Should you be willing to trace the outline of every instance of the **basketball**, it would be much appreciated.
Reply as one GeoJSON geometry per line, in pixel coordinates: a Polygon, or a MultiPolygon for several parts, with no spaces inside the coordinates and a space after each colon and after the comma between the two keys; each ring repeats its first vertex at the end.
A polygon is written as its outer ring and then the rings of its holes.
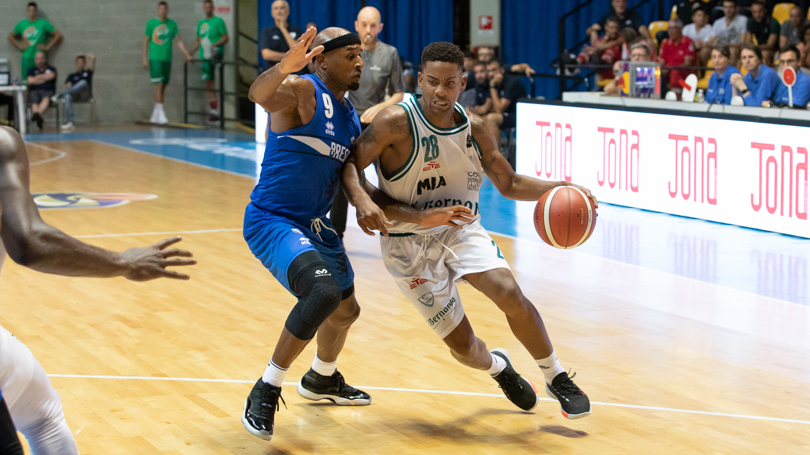
{"type": "Polygon", "coordinates": [[[577,247],[586,241],[591,235],[595,227],[597,214],[591,203],[590,199],[579,189],[571,186],[560,186],[548,191],[541,197],[536,205],[534,213],[534,222],[537,233],[545,243],[556,248],[565,249],[577,247]]]}

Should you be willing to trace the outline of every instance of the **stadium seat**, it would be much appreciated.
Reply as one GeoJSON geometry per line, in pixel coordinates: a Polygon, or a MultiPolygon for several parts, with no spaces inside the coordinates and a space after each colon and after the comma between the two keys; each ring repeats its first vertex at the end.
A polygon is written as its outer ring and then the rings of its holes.
{"type": "Polygon", "coordinates": [[[677,18],[677,5],[673,5],[671,12],[670,19],[674,19],[677,18]]]}
{"type": "Polygon", "coordinates": [[[789,19],[789,13],[791,9],[796,5],[792,3],[779,3],[774,6],[772,13],[772,17],[778,21],[781,24],[789,19]]]}
{"type": "Polygon", "coordinates": [[[656,34],[659,32],[668,30],[668,21],[654,21],[649,24],[648,28],[649,32],[653,39],[657,47],[660,47],[660,43],[656,39],[656,34]]]}
{"type": "MultiPolygon", "coordinates": [[[[714,71],[710,70],[706,70],[704,76],[699,80],[697,85],[698,89],[702,89],[704,90],[708,89],[708,85],[710,77],[714,71]]],[[[713,60],[708,60],[710,61],[705,66],[713,68],[713,60]]]]}

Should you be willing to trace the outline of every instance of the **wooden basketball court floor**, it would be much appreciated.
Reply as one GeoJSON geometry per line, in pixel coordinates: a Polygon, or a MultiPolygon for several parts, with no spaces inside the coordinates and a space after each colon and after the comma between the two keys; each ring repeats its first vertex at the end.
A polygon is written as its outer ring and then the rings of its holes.
{"type": "MultiPolygon", "coordinates": [[[[254,181],[250,178],[151,155],[96,140],[58,140],[30,143],[32,192],[144,193],[158,197],[110,208],[44,210],[45,221],[90,243],[115,250],[152,243],[175,234],[183,235],[181,246],[193,251],[200,263],[189,271],[193,280],[134,283],[121,279],[80,279],[43,275],[7,262],[0,276],[0,324],[20,338],[41,362],[62,398],[66,417],[83,454],[302,454],[307,453],[408,454],[415,453],[708,454],[810,453],[810,310],[803,304],[578,251],[558,251],[530,239],[494,235],[524,291],[543,316],[563,366],[577,371],[576,382],[591,396],[593,415],[572,422],[561,417],[558,404],[546,398],[532,413],[521,412],[507,401],[487,374],[458,365],[391,280],[381,263],[378,240],[350,226],[344,239],[355,270],[357,297],[363,309],[337,365],[348,381],[373,395],[372,406],[351,408],[309,402],[297,396],[294,385],[311,363],[315,345],[310,345],[289,371],[272,443],[248,435],[238,420],[245,396],[264,369],[293,300],[252,255],[241,236],[242,214],[254,181]]],[[[470,287],[462,286],[462,298],[473,327],[489,346],[509,349],[518,371],[542,386],[542,374],[512,335],[497,308],[470,287]]],[[[801,297],[807,291],[806,269],[793,278],[801,297]]],[[[610,224],[610,207],[604,206],[599,221],[610,224]]]]}

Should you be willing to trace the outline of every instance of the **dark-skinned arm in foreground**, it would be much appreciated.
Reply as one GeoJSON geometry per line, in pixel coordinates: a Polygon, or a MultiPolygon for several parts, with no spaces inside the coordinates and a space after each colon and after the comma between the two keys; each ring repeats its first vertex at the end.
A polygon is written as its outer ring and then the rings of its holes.
{"type": "Polygon", "coordinates": [[[391,198],[365,180],[363,170],[384,154],[397,154],[396,144],[409,151],[413,141],[404,108],[397,106],[390,106],[379,113],[370,125],[352,145],[350,154],[343,168],[343,187],[348,201],[356,207],[358,223],[367,234],[374,235],[373,230],[379,230],[383,236],[388,234],[386,227],[392,225],[388,219],[416,224],[425,227],[449,226],[460,229],[473,218],[471,210],[461,205],[423,210],[418,210],[406,204],[391,198]]]}
{"type": "Polygon", "coordinates": [[[167,239],[149,247],[131,248],[122,253],[114,252],[86,244],[45,223],[41,218],[29,189],[29,161],[23,140],[15,130],[0,126],[0,210],[2,211],[0,233],[4,245],[9,255],[16,263],[41,272],[67,276],[106,277],[122,276],[135,281],[146,281],[162,277],[187,280],[190,276],[166,269],[167,267],[192,265],[196,263],[190,252],[168,247],[180,241],[179,237],[167,239]]]}

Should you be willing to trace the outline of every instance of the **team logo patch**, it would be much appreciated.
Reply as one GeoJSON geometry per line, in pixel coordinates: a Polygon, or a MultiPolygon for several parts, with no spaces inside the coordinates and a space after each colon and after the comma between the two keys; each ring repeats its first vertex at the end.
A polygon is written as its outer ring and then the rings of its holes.
{"type": "Polygon", "coordinates": [[[434,303],[434,296],[432,292],[427,292],[429,293],[424,294],[418,298],[418,301],[424,305],[430,307],[432,307],[434,303]]]}
{"type": "Polygon", "coordinates": [[[131,201],[140,201],[156,199],[156,195],[149,194],[127,193],[95,193],[73,192],[67,192],[63,193],[36,193],[32,195],[35,203],[39,209],[89,208],[103,208],[120,206],[127,204],[131,201]]]}
{"type": "Polygon", "coordinates": [[[410,285],[410,289],[412,290],[428,281],[427,279],[419,278],[414,278],[413,280],[412,278],[410,285]]]}
{"type": "Polygon", "coordinates": [[[315,273],[316,278],[320,277],[324,277],[331,276],[331,275],[328,270],[329,269],[317,269],[315,273]]]}
{"type": "Polygon", "coordinates": [[[475,191],[479,191],[482,179],[480,173],[476,171],[468,172],[468,190],[475,191]]]}

